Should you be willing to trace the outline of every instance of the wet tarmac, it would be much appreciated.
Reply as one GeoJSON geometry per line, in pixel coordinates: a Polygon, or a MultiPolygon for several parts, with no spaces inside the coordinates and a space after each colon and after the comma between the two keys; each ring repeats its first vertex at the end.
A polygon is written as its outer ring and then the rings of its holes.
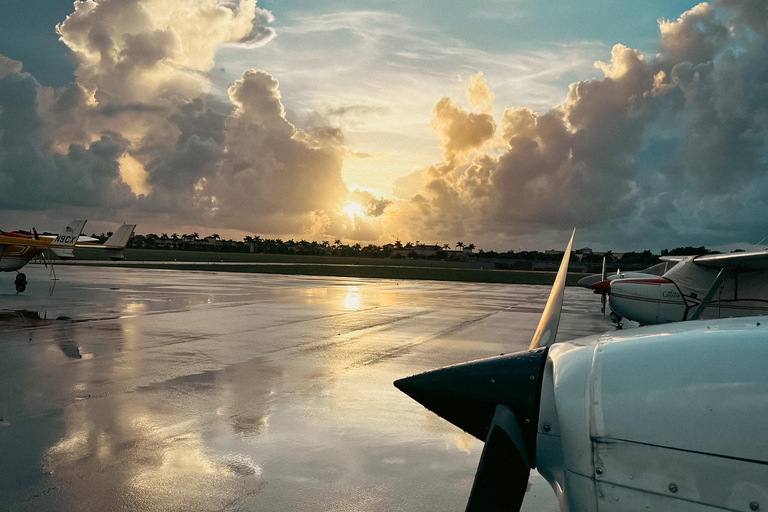
{"type": "MultiPolygon", "coordinates": [[[[24,268],[30,282],[25,294],[13,294],[13,274],[0,275],[0,510],[23,511],[73,510],[174,511],[194,510],[281,511],[464,511],[483,444],[444,421],[395,389],[393,380],[444,365],[526,349],[549,291],[548,287],[484,284],[78,267],[59,267],[55,283],[44,266],[30,265],[24,268]]],[[[563,341],[613,328],[599,312],[599,298],[582,288],[567,288],[559,337],[563,341]]],[[[535,472],[523,510],[558,511],[554,493],[535,472]]]]}

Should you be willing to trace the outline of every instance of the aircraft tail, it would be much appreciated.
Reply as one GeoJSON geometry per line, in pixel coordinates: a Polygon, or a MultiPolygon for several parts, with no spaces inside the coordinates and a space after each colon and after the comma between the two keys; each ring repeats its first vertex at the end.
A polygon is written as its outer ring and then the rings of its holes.
{"type": "Polygon", "coordinates": [[[87,221],[83,219],[81,220],[73,220],[67,224],[63,232],[56,237],[51,243],[50,248],[60,259],[74,259],[73,249],[87,221]]]}
{"type": "Polygon", "coordinates": [[[129,224],[123,223],[105,243],[106,252],[108,257],[114,261],[125,259],[123,251],[128,241],[133,235],[136,224],[129,224]]]}

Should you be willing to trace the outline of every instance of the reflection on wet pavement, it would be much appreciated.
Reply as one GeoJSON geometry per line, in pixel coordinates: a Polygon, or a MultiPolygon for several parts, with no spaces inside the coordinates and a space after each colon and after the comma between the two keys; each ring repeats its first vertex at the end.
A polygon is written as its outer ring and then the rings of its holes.
{"type": "MultiPolygon", "coordinates": [[[[526,348],[547,295],[547,287],[262,275],[223,274],[156,270],[66,267],[58,270],[60,281],[51,297],[44,269],[31,266],[26,294],[0,293],[0,508],[12,510],[157,510],[374,511],[463,510],[483,445],[421,407],[391,386],[395,379],[439,366],[526,348]]],[[[561,328],[563,340],[609,329],[591,292],[568,288],[561,328]]],[[[525,506],[530,510],[557,510],[555,497],[537,474],[525,506]]]]}

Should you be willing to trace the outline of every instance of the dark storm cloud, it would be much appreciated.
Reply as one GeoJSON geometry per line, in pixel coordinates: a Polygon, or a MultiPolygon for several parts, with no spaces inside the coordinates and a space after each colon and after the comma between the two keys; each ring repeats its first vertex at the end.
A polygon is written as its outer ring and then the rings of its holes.
{"type": "Polygon", "coordinates": [[[167,110],[166,106],[151,105],[140,103],[132,103],[130,104],[108,104],[98,109],[99,114],[106,117],[114,117],[126,112],[135,112],[139,113],[146,112],[161,112],[167,110]]]}
{"type": "MultiPolygon", "coordinates": [[[[39,84],[29,75],[11,71],[0,79],[0,186],[3,190],[0,208],[27,210],[44,209],[59,205],[96,206],[107,205],[119,206],[130,200],[130,189],[115,179],[120,175],[117,160],[127,147],[128,141],[115,132],[105,132],[87,148],[76,144],[70,145],[64,154],[52,151],[44,129],[45,122],[37,115],[37,97],[39,84]]],[[[5,68],[19,69],[5,62],[5,68]]]]}

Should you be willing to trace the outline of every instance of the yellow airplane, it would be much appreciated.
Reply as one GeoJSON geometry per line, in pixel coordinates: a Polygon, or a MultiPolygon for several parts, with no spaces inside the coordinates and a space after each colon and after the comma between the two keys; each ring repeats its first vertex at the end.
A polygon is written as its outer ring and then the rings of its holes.
{"type": "Polygon", "coordinates": [[[18,271],[36,257],[41,255],[47,250],[51,250],[55,255],[64,260],[74,259],[73,248],[78,247],[87,247],[104,249],[112,260],[124,260],[123,250],[132,235],[136,224],[123,224],[102,246],[91,242],[80,242],[79,238],[87,220],[73,220],[66,225],[63,233],[56,235],[38,235],[35,229],[31,235],[15,232],[0,232],[0,272],[18,272],[14,283],[18,293],[25,291],[27,284],[26,275],[18,271]]]}

